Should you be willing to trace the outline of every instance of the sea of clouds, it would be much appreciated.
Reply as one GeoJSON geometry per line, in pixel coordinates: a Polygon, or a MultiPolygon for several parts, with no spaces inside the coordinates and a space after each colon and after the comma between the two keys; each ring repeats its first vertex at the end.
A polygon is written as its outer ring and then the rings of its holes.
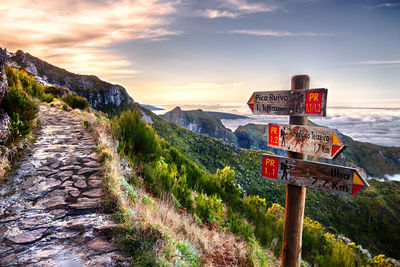
{"type": "MultiPolygon", "coordinates": [[[[400,147],[400,108],[367,108],[369,107],[355,108],[333,107],[327,109],[327,117],[320,117],[310,116],[309,119],[321,126],[323,126],[338,130],[342,133],[349,136],[355,140],[363,142],[368,142],[373,144],[391,147],[400,147]]],[[[228,128],[235,132],[237,127],[251,123],[260,124],[276,123],[287,124],[289,120],[288,116],[256,116],[252,115],[249,109],[246,105],[184,105],[180,107],[184,110],[202,109],[204,111],[214,111],[223,112],[247,116],[248,118],[231,120],[222,120],[222,123],[228,128]]],[[[383,178],[375,178],[382,181],[387,180],[393,180],[400,181],[400,173],[393,175],[387,175],[383,178]]],[[[156,112],[162,114],[174,108],[177,105],[160,106],[166,110],[156,112]]]]}
{"type": "MultiPolygon", "coordinates": [[[[322,126],[337,129],[344,134],[349,136],[358,141],[371,143],[379,145],[400,147],[400,108],[352,108],[334,107],[327,109],[327,117],[322,117],[310,116],[309,119],[322,126]]],[[[288,124],[288,116],[256,116],[252,115],[249,109],[246,105],[185,105],[180,107],[184,110],[199,109],[206,111],[216,111],[248,116],[244,119],[226,120],[222,120],[222,123],[234,132],[238,126],[250,123],[260,124],[277,123],[288,124]]],[[[166,109],[157,113],[159,114],[164,113],[174,108],[176,105],[161,106],[166,109]]]]}

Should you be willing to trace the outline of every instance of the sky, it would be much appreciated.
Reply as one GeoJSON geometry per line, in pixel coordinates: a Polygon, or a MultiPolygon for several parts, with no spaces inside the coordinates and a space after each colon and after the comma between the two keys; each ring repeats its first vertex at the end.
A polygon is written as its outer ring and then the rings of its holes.
{"type": "Polygon", "coordinates": [[[176,0],[172,1],[142,0],[137,1],[125,0],[2,0],[0,6],[0,47],[5,47],[10,51],[21,49],[50,63],[76,73],[97,75],[104,80],[124,86],[135,101],[147,104],[211,104],[246,103],[253,91],[281,90],[290,89],[291,75],[308,74],[311,80],[310,88],[328,88],[328,106],[400,107],[400,0],[360,0],[356,1],[310,0],[257,1],[245,0],[176,0]]]}

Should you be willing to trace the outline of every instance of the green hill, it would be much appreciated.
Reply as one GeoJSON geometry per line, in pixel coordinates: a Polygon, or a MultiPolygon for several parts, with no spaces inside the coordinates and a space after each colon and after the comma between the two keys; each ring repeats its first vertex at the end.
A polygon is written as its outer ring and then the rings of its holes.
{"type": "MultiPolygon", "coordinates": [[[[333,232],[345,235],[374,254],[381,253],[396,258],[400,258],[400,247],[392,245],[400,243],[400,182],[393,181],[381,182],[369,179],[370,188],[353,197],[339,197],[320,191],[308,190],[307,194],[305,215],[313,219],[321,222],[333,232]]],[[[285,185],[264,180],[259,178],[260,166],[260,157],[261,151],[255,150],[241,149],[232,144],[228,144],[220,140],[198,134],[163,120],[149,111],[145,111],[153,120],[153,126],[159,135],[170,142],[191,159],[209,172],[213,172],[219,168],[230,166],[237,174],[236,180],[247,195],[256,195],[265,198],[268,206],[276,203],[285,206],[285,185]]],[[[262,127],[253,127],[261,133],[265,133],[262,127]]]]}

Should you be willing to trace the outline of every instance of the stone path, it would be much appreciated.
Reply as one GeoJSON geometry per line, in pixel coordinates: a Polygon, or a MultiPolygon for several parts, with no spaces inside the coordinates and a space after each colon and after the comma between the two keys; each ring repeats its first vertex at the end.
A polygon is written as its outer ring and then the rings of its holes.
{"type": "Polygon", "coordinates": [[[116,226],[113,221],[110,214],[106,214],[100,210],[103,195],[102,188],[102,180],[98,173],[100,165],[97,161],[97,155],[94,151],[95,143],[91,135],[83,129],[81,120],[72,114],[58,109],[41,106],[40,111],[42,127],[32,150],[23,160],[21,165],[12,177],[0,189],[0,266],[127,266],[125,258],[119,255],[111,238],[112,229],[116,226]]]}

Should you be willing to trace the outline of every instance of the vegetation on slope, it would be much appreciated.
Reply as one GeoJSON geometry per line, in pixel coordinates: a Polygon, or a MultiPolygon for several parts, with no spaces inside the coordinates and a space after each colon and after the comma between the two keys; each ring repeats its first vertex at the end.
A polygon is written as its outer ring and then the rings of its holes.
{"type": "MultiPolygon", "coordinates": [[[[233,264],[246,263],[254,260],[251,255],[259,255],[258,259],[254,263],[262,265],[268,264],[266,254],[255,253],[251,248],[261,249],[258,244],[279,256],[281,249],[281,244],[284,210],[280,205],[275,204],[268,207],[266,200],[256,195],[245,196],[235,181],[236,172],[228,167],[211,172],[206,171],[203,166],[197,164],[183,153],[177,149],[175,145],[164,139],[157,136],[151,126],[145,124],[140,118],[141,113],[137,110],[133,112],[123,112],[119,118],[114,120],[112,126],[114,136],[119,142],[118,151],[127,157],[134,171],[122,181],[121,175],[117,175],[124,185],[115,187],[125,189],[125,195],[133,201],[128,207],[132,208],[138,200],[138,187],[153,200],[159,203],[159,199],[169,199],[180,213],[190,213],[189,217],[202,228],[206,227],[218,231],[228,230],[233,233],[244,242],[247,253],[243,254],[236,248],[233,259],[220,254],[216,257],[213,249],[206,251],[201,240],[189,238],[187,245],[195,250],[202,264],[222,264],[217,259],[232,260],[233,264]]],[[[320,223],[307,218],[305,221],[303,239],[303,260],[322,266],[342,266],[367,265],[371,262],[354,243],[346,244],[332,234],[326,232],[320,223]]],[[[131,223],[136,231],[143,228],[142,219],[136,216],[137,211],[127,209],[121,218],[126,224],[131,223]],[[126,220],[130,215],[132,219],[126,220]]],[[[163,246],[154,263],[159,264],[161,258],[170,263],[171,257],[167,252],[172,239],[167,238],[165,232],[161,231],[159,238],[168,245],[163,246]]],[[[129,246],[142,242],[135,239],[126,241],[129,246]]],[[[188,237],[187,229],[182,225],[183,236],[188,237]]],[[[156,229],[160,230],[160,224],[165,226],[165,221],[160,221],[156,229]]],[[[172,250],[176,252],[176,244],[172,250]]],[[[108,156],[111,152],[105,152],[108,156]]]]}
{"type": "MultiPolygon", "coordinates": [[[[400,251],[398,247],[391,245],[399,243],[400,229],[400,213],[398,209],[400,202],[399,197],[400,193],[399,182],[379,182],[371,180],[369,189],[354,197],[338,197],[318,190],[307,190],[306,216],[321,222],[333,232],[337,234],[343,234],[364,247],[369,249],[372,254],[386,254],[395,258],[400,258],[400,251]]],[[[246,195],[257,195],[266,200],[267,207],[271,207],[274,202],[284,206],[285,202],[285,185],[268,181],[259,178],[260,166],[260,151],[241,149],[220,140],[205,136],[199,135],[173,124],[168,123],[153,115],[149,110],[145,112],[152,117],[153,125],[159,136],[168,141],[202,168],[210,172],[214,172],[219,168],[229,167],[236,172],[236,180],[246,195]]]]}
{"type": "MultiPolygon", "coordinates": [[[[36,127],[38,123],[37,117],[39,110],[39,105],[40,101],[54,104],[53,101],[57,99],[66,101],[74,108],[87,108],[90,106],[88,102],[85,98],[81,98],[73,94],[66,95],[66,97],[62,99],[61,94],[63,88],[48,86],[43,86],[37,82],[34,76],[22,69],[7,66],[5,69],[8,85],[8,91],[1,103],[0,108],[6,111],[11,119],[11,121],[7,140],[1,140],[0,153],[0,177],[4,176],[7,170],[9,170],[13,161],[20,156],[21,151],[25,147],[33,140],[32,129],[36,127]]],[[[66,109],[67,107],[64,102],[60,102],[60,106],[64,105],[66,109]]]]}
{"type": "MultiPolygon", "coordinates": [[[[173,159],[164,159],[161,155],[167,156],[171,151],[167,144],[156,136],[151,128],[141,121],[139,113],[126,112],[122,114],[120,118],[113,123],[113,134],[118,136],[120,153],[128,157],[130,168],[117,152],[116,142],[111,136],[111,126],[104,117],[99,116],[93,124],[98,136],[99,144],[103,156],[106,182],[109,195],[108,206],[112,208],[123,225],[118,231],[117,235],[120,242],[120,247],[131,257],[133,266],[185,266],[212,265],[277,266],[278,262],[272,257],[271,253],[266,252],[253,240],[246,242],[240,238],[236,238],[230,233],[219,227],[217,223],[219,216],[213,211],[218,210],[220,215],[221,203],[216,205],[220,208],[211,208],[210,214],[206,213],[210,208],[205,205],[216,200],[216,196],[206,200],[205,194],[198,194],[197,199],[202,199],[204,204],[198,203],[198,213],[185,213],[185,207],[189,207],[183,200],[188,188],[184,180],[186,176],[179,176],[176,165],[167,164],[173,159]],[[214,223],[201,223],[212,219],[214,223]],[[152,174],[144,176],[145,172],[152,174]]],[[[192,167],[196,173],[196,166],[189,164],[187,169],[189,174],[192,167]]],[[[190,193],[186,199],[193,198],[190,193]]]]}

